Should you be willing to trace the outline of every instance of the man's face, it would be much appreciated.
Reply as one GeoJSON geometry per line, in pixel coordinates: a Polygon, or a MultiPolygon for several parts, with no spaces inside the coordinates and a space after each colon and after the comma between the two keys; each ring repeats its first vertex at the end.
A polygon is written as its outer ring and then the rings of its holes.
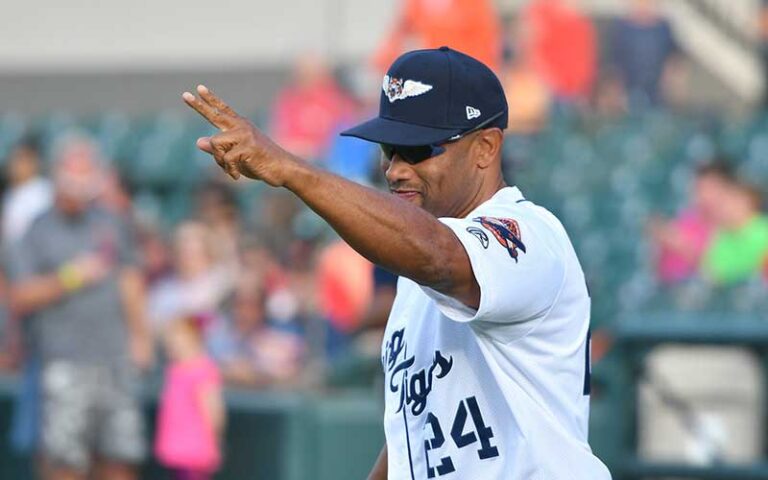
{"type": "Polygon", "coordinates": [[[94,146],[86,142],[69,145],[60,153],[53,170],[53,178],[59,206],[65,213],[78,214],[87,209],[90,204],[102,191],[104,184],[104,173],[99,166],[95,156],[94,146]]]}
{"type": "Polygon", "coordinates": [[[391,192],[401,198],[423,208],[437,217],[454,217],[464,213],[479,188],[478,178],[479,173],[474,166],[469,154],[470,147],[475,139],[476,132],[458,141],[444,145],[445,152],[415,164],[410,164],[396,153],[390,161],[382,153],[381,164],[391,192]]]}

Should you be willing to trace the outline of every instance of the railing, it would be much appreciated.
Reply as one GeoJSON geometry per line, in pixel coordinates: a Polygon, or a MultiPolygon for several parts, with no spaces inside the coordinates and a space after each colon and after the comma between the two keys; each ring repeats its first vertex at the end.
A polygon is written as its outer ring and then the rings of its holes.
{"type": "MultiPolygon", "coordinates": [[[[614,378],[605,379],[609,382],[607,396],[613,404],[611,408],[616,422],[615,441],[618,445],[617,452],[611,466],[615,480],[628,480],[670,477],[683,478],[733,480],[768,479],[768,461],[749,464],[727,464],[697,465],[678,463],[659,462],[643,459],[638,454],[638,384],[643,375],[643,361],[646,354],[654,347],[665,344],[710,345],[735,345],[753,350],[763,361],[761,365],[767,365],[768,355],[768,323],[761,319],[749,317],[739,318],[728,316],[693,317],[684,315],[660,315],[637,317],[618,323],[614,329],[616,359],[614,378]]],[[[765,435],[767,425],[759,425],[765,435]]],[[[765,367],[762,374],[768,378],[765,367]]]]}
{"type": "MultiPolygon", "coordinates": [[[[370,392],[349,392],[323,395],[294,392],[262,392],[228,389],[225,396],[228,418],[225,438],[224,461],[215,478],[223,480],[259,479],[282,480],[358,480],[366,477],[384,443],[381,400],[370,392]]],[[[0,375],[0,479],[27,480],[35,479],[32,457],[15,455],[8,444],[8,427],[11,423],[12,404],[19,386],[15,378],[0,375]]],[[[144,410],[149,433],[153,431],[158,395],[157,389],[148,385],[144,397],[144,410]]],[[[168,478],[168,472],[161,468],[150,456],[141,467],[140,476],[143,480],[162,480],[168,478]]]]}

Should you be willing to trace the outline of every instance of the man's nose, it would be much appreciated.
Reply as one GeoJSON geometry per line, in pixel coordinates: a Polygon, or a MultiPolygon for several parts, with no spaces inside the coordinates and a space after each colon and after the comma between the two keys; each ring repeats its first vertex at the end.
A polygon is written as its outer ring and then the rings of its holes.
{"type": "Polygon", "coordinates": [[[412,175],[412,168],[410,164],[404,160],[402,158],[398,153],[395,153],[389,161],[385,158],[382,159],[384,172],[387,180],[390,185],[410,179],[412,175]]]}

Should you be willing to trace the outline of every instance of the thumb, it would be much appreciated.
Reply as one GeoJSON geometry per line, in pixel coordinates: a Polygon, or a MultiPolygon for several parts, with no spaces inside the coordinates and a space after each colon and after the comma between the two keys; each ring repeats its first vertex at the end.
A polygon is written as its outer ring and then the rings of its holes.
{"type": "Polygon", "coordinates": [[[196,142],[196,146],[203,151],[210,154],[213,154],[214,150],[212,145],[210,141],[210,137],[200,137],[196,142]]]}

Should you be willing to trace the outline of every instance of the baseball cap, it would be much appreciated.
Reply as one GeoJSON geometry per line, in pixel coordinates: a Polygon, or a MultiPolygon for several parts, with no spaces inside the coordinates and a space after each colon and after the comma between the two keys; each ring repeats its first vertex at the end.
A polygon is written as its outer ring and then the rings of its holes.
{"type": "Polygon", "coordinates": [[[342,136],[352,136],[376,143],[407,146],[435,145],[449,141],[473,129],[497,127],[502,129],[506,128],[508,119],[508,107],[501,83],[491,69],[478,60],[456,50],[444,46],[437,49],[427,49],[408,52],[399,57],[391,66],[384,77],[380,99],[379,116],[342,132],[342,136]]]}

